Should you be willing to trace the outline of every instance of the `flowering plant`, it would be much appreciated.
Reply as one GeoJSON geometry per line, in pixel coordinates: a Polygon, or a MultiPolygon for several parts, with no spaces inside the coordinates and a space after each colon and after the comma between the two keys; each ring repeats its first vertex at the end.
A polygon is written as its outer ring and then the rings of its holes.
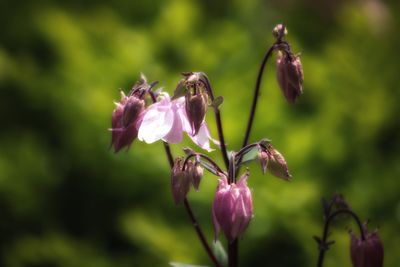
{"type": "MultiPolygon", "coordinates": [[[[265,66],[273,52],[277,52],[276,68],[277,72],[277,81],[284,96],[289,103],[293,104],[303,92],[303,70],[299,56],[292,53],[290,45],[284,38],[287,33],[285,26],[279,23],[272,32],[276,40],[264,56],[257,78],[250,114],[242,146],[239,150],[228,152],[221,120],[220,107],[223,101],[223,97],[215,97],[211,84],[206,74],[201,72],[183,72],[183,79],[179,82],[171,98],[168,93],[159,90],[152,91],[157,82],[149,84],[143,75],[127,96],[123,93],[112,115],[112,137],[111,144],[115,152],[128,148],[136,138],[147,143],[163,142],[171,170],[171,189],[174,202],[178,205],[183,204],[204,248],[214,265],[218,267],[225,266],[238,267],[238,245],[253,217],[253,207],[252,194],[247,183],[250,176],[249,169],[241,174],[240,166],[249,160],[257,160],[260,164],[263,173],[269,172],[273,175],[286,181],[290,181],[292,177],[289,171],[287,162],[282,154],[274,148],[269,140],[265,139],[249,144],[250,136],[265,66]],[[225,235],[228,245],[228,259],[218,258],[208,243],[190,205],[187,196],[192,186],[198,191],[205,170],[211,172],[219,180],[211,210],[216,240],[221,232],[225,235]],[[170,149],[170,144],[179,144],[183,138],[185,132],[196,145],[209,153],[216,149],[220,150],[224,163],[222,168],[208,155],[189,148],[183,149],[187,156],[174,158],[170,149]],[[218,140],[212,138],[205,119],[209,106],[213,110],[218,132],[218,140]],[[146,104],[149,98],[153,104],[146,104]]],[[[328,226],[335,216],[342,213],[351,215],[357,222],[360,227],[361,238],[351,235],[351,258],[355,267],[381,267],[383,260],[383,247],[376,233],[369,234],[358,218],[341,197],[335,196],[329,205],[324,201],[325,228],[322,238],[314,237],[318,243],[320,252],[317,266],[322,266],[324,253],[333,242],[327,240],[328,226]],[[341,208],[334,210],[334,205],[343,204],[341,208]]],[[[188,266],[175,263],[171,263],[172,266],[188,266]]]]}

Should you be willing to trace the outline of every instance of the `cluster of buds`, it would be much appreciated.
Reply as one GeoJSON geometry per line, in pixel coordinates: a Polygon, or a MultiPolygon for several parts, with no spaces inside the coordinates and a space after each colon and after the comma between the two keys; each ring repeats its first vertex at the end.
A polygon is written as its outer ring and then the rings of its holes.
{"type": "Polygon", "coordinates": [[[273,34],[277,39],[278,44],[279,42],[278,50],[279,48],[278,55],[276,62],[277,70],[277,77],[278,83],[285,97],[289,103],[294,103],[298,97],[302,94],[303,90],[302,86],[303,82],[303,71],[302,66],[299,55],[296,55],[291,52],[290,47],[288,43],[282,41],[282,39],[287,33],[285,26],[279,23],[274,29],[273,34]]]}
{"type": "Polygon", "coordinates": [[[216,237],[222,229],[229,242],[231,242],[242,235],[248,226],[253,216],[253,205],[251,192],[247,185],[247,180],[250,173],[246,172],[237,183],[228,183],[227,177],[225,175],[221,175],[212,208],[213,221],[216,237]]]}
{"type": "Polygon", "coordinates": [[[112,115],[112,136],[111,145],[116,153],[125,147],[129,147],[134,140],[138,136],[138,131],[143,115],[145,108],[145,102],[143,99],[144,92],[152,87],[147,83],[143,76],[140,81],[136,84],[134,86],[131,91],[127,97],[121,90],[121,97],[120,101],[115,103],[116,105],[112,115]]]}
{"type": "Polygon", "coordinates": [[[203,175],[204,170],[197,161],[195,162],[188,160],[185,165],[184,159],[180,157],[175,160],[174,165],[171,171],[171,186],[172,194],[176,205],[183,203],[190,189],[191,185],[197,190],[199,189],[200,182],[203,175]]]}
{"type": "Polygon", "coordinates": [[[383,267],[383,262],[384,254],[383,245],[378,235],[377,231],[370,233],[367,228],[367,224],[363,224],[363,232],[364,240],[362,237],[358,237],[353,233],[351,233],[350,252],[353,267],[383,267]]]}
{"type": "Polygon", "coordinates": [[[260,163],[262,171],[264,174],[268,171],[273,175],[279,178],[286,180],[290,180],[292,177],[289,171],[287,163],[285,159],[280,152],[273,147],[269,142],[266,146],[259,146],[258,159],[260,163]]]}

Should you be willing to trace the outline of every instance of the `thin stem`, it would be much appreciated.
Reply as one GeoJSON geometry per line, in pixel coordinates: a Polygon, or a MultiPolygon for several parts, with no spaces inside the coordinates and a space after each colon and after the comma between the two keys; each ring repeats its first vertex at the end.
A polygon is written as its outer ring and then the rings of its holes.
{"type": "Polygon", "coordinates": [[[230,161],[229,161],[228,178],[228,182],[229,184],[234,183],[236,183],[236,177],[235,170],[236,172],[235,157],[235,153],[233,152],[232,151],[230,161]]]}
{"type": "MultiPolygon", "coordinates": [[[[238,152],[240,152],[239,159],[236,166],[240,166],[243,156],[241,151],[244,149],[245,151],[248,143],[253,123],[255,115],[256,108],[262,80],[263,75],[266,64],[273,51],[279,46],[280,40],[278,40],[269,48],[263,59],[257,78],[253,99],[249,117],[244,139],[242,145],[242,149],[238,152]]],[[[229,267],[237,267],[238,261],[238,239],[236,239],[231,243],[229,243],[228,248],[229,267]]],[[[235,179],[239,171],[238,169],[236,172],[235,179]]]]}
{"type": "MultiPolygon", "coordinates": [[[[187,198],[186,199],[185,197],[184,202],[185,209],[188,214],[192,224],[195,229],[198,236],[202,244],[208,255],[216,267],[222,267],[222,266],[218,261],[206,240],[205,236],[193,212],[190,204],[187,198]]],[[[173,168],[174,162],[173,156],[169,145],[167,142],[164,142],[164,147],[169,163],[170,167],[173,168]]],[[[156,103],[156,98],[154,94],[155,93],[150,90],[148,90],[149,93],[154,103],[155,101],[156,103]]]]}
{"type": "Polygon", "coordinates": [[[174,160],[173,157],[169,144],[167,142],[163,142],[165,151],[167,156],[170,167],[173,168],[174,164],[174,160]]]}
{"type": "Polygon", "coordinates": [[[259,71],[256,83],[256,85],[254,93],[253,100],[249,117],[245,135],[242,145],[242,147],[245,147],[248,143],[253,123],[255,115],[256,107],[261,85],[261,83],[264,71],[266,64],[273,51],[276,49],[279,44],[280,43],[276,42],[270,47],[264,57],[260,68],[259,71]]]}
{"type": "MultiPolygon", "coordinates": [[[[237,267],[238,265],[238,240],[237,238],[230,242],[228,240],[228,266],[231,267],[237,267]]],[[[231,157],[229,162],[228,181],[229,184],[234,183],[236,183],[236,168],[235,161],[236,155],[232,151],[231,157]]]]}
{"type": "Polygon", "coordinates": [[[268,148],[260,142],[256,142],[249,145],[247,145],[239,150],[236,154],[236,158],[239,159],[240,159],[253,148],[256,147],[260,147],[266,150],[268,148]]]}
{"type": "Polygon", "coordinates": [[[236,239],[231,243],[229,243],[228,248],[228,257],[229,267],[237,267],[238,265],[238,239],[236,239]]]}
{"type": "MultiPolygon", "coordinates": [[[[217,127],[218,134],[221,148],[221,152],[223,157],[226,168],[230,167],[229,166],[229,162],[227,150],[224,137],[220,112],[219,108],[215,106],[214,105],[214,110],[217,127]]],[[[215,98],[214,97],[213,91],[210,83],[207,77],[205,79],[205,85],[210,97],[211,101],[213,102],[215,98]]]]}
{"type": "Polygon", "coordinates": [[[317,265],[317,267],[322,267],[323,265],[324,257],[327,250],[327,240],[329,232],[329,227],[331,222],[337,215],[345,213],[351,215],[352,217],[356,222],[359,228],[362,240],[365,240],[365,235],[361,221],[357,215],[352,211],[347,209],[342,209],[334,212],[326,218],[324,226],[323,236],[321,242],[319,251],[319,255],[317,265]]]}
{"type": "Polygon", "coordinates": [[[220,168],[216,162],[206,155],[204,154],[198,153],[195,153],[191,154],[186,157],[182,167],[182,171],[185,170],[187,164],[190,159],[191,158],[197,156],[206,160],[214,166],[214,167],[218,172],[219,173],[223,173],[222,169],[220,168]]]}
{"type": "Polygon", "coordinates": [[[199,224],[196,219],[194,215],[190,205],[186,197],[184,200],[184,205],[187,212],[191,220],[192,224],[196,231],[204,248],[212,261],[215,265],[217,267],[222,267],[222,266],[218,261],[210,247],[207,242],[199,224]]]}

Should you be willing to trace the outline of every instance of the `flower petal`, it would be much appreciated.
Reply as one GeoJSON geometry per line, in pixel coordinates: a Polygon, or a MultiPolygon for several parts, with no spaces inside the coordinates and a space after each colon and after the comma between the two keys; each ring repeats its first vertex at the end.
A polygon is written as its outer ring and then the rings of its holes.
{"type": "Polygon", "coordinates": [[[192,141],[202,148],[210,152],[214,150],[210,147],[210,143],[209,141],[210,139],[214,141],[211,137],[206,123],[203,123],[200,128],[197,135],[193,136],[192,137],[189,133],[189,137],[193,140],[192,141]]]}
{"type": "Polygon", "coordinates": [[[182,140],[183,136],[182,121],[180,117],[177,113],[177,111],[175,107],[170,111],[173,113],[173,123],[171,128],[168,134],[165,136],[163,138],[164,141],[170,143],[180,143],[182,140]]]}
{"type": "Polygon", "coordinates": [[[165,105],[157,105],[162,102],[159,102],[150,106],[144,116],[138,132],[138,139],[147,143],[152,143],[161,139],[168,134],[173,126],[174,119],[174,115],[173,111],[169,109],[165,109],[165,105]]]}

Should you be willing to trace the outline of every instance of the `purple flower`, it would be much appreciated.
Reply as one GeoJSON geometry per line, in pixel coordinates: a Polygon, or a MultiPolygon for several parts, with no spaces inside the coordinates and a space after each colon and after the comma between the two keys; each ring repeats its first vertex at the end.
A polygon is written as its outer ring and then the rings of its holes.
{"type": "Polygon", "coordinates": [[[137,136],[138,132],[138,128],[143,114],[145,104],[143,100],[139,99],[136,95],[131,95],[127,97],[122,91],[121,93],[121,98],[120,102],[116,103],[116,107],[113,112],[112,117],[112,128],[110,129],[112,132],[112,137],[111,146],[113,146],[116,153],[125,147],[129,147],[133,141],[137,136]]]}
{"type": "Polygon", "coordinates": [[[383,245],[376,231],[372,233],[369,233],[365,224],[364,229],[365,240],[362,240],[362,238],[358,237],[351,233],[351,238],[350,251],[352,263],[354,267],[383,267],[383,262],[384,254],[383,245]]]}
{"type": "Polygon", "coordinates": [[[212,140],[215,144],[217,141],[211,138],[211,136],[205,121],[202,122],[196,135],[193,135],[194,131],[191,126],[185,108],[185,97],[180,97],[172,101],[167,93],[161,94],[162,99],[158,102],[151,105],[146,110],[138,132],[138,139],[147,143],[152,143],[159,140],[162,140],[169,143],[181,143],[183,136],[183,132],[187,132],[192,141],[202,148],[208,151],[212,151],[209,140],[212,140]]]}
{"type": "Polygon", "coordinates": [[[240,179],[238,183],[234,183],[228,184],[227,177],[222,175],[220,178],[212,208],[213,220],[216,238],[221,230],[223,231],[229,242],[231,242],[235,239],[243,234],[253,216],[253,208],[251,192],[247,185],[248,172],[246,172],[240,179]]]}

